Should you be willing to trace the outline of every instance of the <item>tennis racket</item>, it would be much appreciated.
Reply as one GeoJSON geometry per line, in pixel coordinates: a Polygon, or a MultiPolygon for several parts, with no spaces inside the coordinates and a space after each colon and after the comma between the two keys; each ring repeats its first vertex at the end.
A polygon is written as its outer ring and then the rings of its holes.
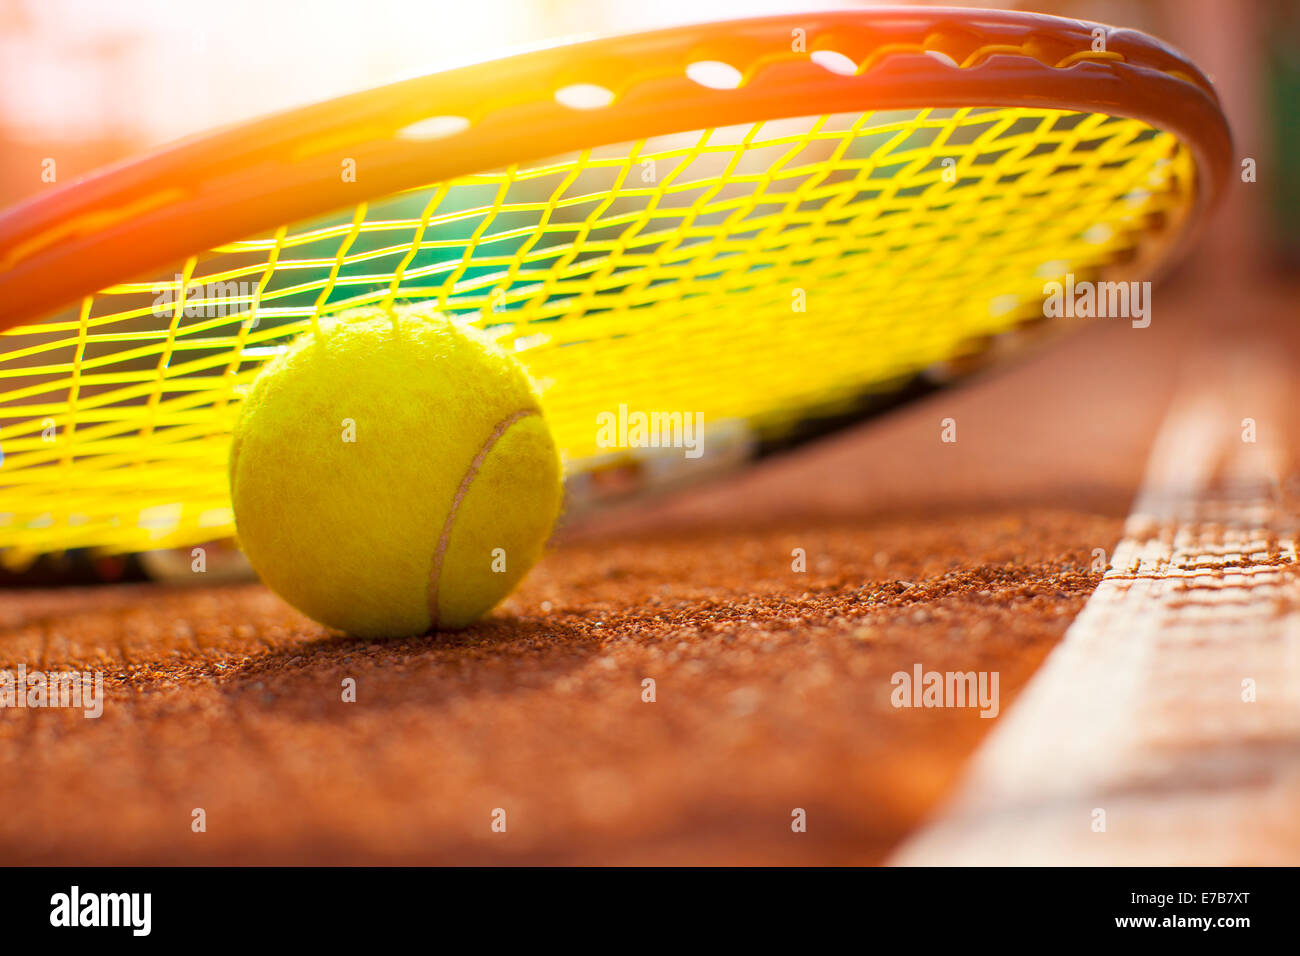
{"type": "Polygon", "coordinates": [[[230,537],[233,531],[226,475],[229,430],[259,366],[324,316],[357,306],[422,300],[495,336],[535,377],[565,462],[572,515],[610,498],[697,480],[918,396],[1075,323],[1043,317],[1047,283],[1147,279],[1175,259],[1225,181],[1231,162],[1230,134],[1210,82],[1183,56],[1141,33],[1027,13],[941,9],[880,9],[745,19],[576,42],[410,80],[190,139],[42,196],[0,215],[0,551],[11,570],[51,554],[124,555],[230,537]],[[688,459],[679,448],[614,447],[599,438],[598,416],[621,409],[698,415],[702,455],[688,459]]]}

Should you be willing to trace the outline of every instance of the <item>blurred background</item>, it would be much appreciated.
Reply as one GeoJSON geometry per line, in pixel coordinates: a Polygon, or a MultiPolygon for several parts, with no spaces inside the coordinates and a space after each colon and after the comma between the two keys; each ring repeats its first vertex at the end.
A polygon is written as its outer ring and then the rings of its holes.
{"type": "MultiPolygon", "coordinates": [[[[318,0],[309,5],[291,0],[0,0],[0,207],[8,205],[159,144],[267,113],[568,37],[645,29],[685,22],[811,9],[868,7],[871,0],[479,0],[467,4],[453,0],[318,0]]],[[[1239,157],[1256,161],[1257,181],[1222,205],[1220,225],[1196,265],[1226,277],[1300,266],[1300,3],[1295,0],[1033,0],[1011,3],[989,0],[971,6],[1023,9],[1093,20],[1149,32],[1184,50],[1215,79],[1232,123],[1239,157]]]]}

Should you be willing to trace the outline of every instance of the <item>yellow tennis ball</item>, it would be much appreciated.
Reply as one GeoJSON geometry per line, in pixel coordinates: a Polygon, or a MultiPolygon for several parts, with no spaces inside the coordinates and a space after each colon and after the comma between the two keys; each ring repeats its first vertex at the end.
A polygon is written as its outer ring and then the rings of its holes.
{"type": "Polygon", "coordinates": [[[352,310],[303,335],[263,368],[250,390],[235,427],[229,469],[238,539],[255,571],[286,601],[317,621],[359,636],[403,636],[467,626],[502,600],[537,560],[561,508],[561,462],[534,390],[523,368],[474,329],[456,325],[430,309],[415,305],[352,310]]]}

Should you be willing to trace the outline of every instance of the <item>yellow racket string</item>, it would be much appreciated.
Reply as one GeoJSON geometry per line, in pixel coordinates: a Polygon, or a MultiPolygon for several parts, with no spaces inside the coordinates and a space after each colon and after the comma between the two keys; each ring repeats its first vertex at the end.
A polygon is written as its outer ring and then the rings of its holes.
{"type": "Polygon", "coordinates": [[[1021,107],[883,112],[771,121],[627,143],[432,185],[200,254],[150,281],[108,287],[55,319],[0,334],[0,542],[10,564],[42,552],[85,546],[124,551],[199,543],[232,533],[226,466],[229,433],[242,396],[262,363],[322,316],[360,305],[424,299],[496,336],[535,376],[571,473],[594,466],[612,453],[598,443],[597,415],[619,410],[701,413],[706,424],[741,421],[761,433],[776,433],[796,420],[844,411],[934,365],[977,352],[994,336],[1041,318],[1044,284],[1068,275],[1087,281],[1139,264],[1175,236],[1195,197],[1195,163],[1177,139],[1134,119],[1021,107]]]}

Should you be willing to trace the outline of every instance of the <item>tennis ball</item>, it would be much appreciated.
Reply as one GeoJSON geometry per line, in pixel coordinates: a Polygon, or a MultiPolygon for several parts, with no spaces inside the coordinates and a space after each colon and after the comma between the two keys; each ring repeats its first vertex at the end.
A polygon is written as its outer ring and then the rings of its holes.
{"type": "Polygon", "coordinates": [[[535,391],[523,369],[477,330],[457,325],[427,307],[353,309],[303,335],[261,370],[247,397],[234,430],[229,469],[237,536],[250,562],[264,582],[297,609],[320,622],[358,636],[405,636],[467,626],[500,602],[538,559],[558,514],[562,497],[561,464],[535,391]]]}

